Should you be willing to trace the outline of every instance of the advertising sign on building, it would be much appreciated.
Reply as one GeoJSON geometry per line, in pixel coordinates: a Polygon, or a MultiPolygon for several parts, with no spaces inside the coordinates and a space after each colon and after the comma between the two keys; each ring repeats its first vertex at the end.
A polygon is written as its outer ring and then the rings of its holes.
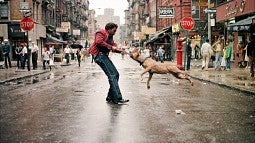
{"type": "Polygon", "coordinates": [[[71,25],[70,22],[61,22],[61,28],[65,28],[70,29],[71,25]]]}
{"type": "Polygon", "coordinates": [[[159,18],[173,18],[174,16],[174,9],[172,8],[160,8],[159,11],[159,18]]]}
{"type": "Polygon", "coordinates": [[[56,30],[56,32],[64,33],[65,31],[67,33],[68,32],[68,28],[57,27],[56,30]]]}
{"type": "Polygon", "coordinates": [[[73,35],[80,35],[80,29],[74,29],[73,31],[73,35]]]}

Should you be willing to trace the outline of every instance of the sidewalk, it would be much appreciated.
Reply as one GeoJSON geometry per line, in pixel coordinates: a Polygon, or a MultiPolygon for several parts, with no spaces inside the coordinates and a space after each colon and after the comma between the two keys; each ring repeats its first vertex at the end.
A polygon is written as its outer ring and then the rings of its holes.
{"type": "MultiPolygon", "coordinates": [[[[204,81],[220,85],[226,87],[255,95],[255,78],[251,78],[250,76],[249,69],[241,68],[232,68],[231,70],[227,71],[217,71],[213,69],[215,68],[209,68],[209,70],[205,71],[201,69],[201,61],[196,61],[192,60],[191,63],[191,69],[192,70],[188,71],[193,78],[202,81],[204,81]]],[[[48,70],[43,70],[41,66],[36,70],[32,70],[32,68],[29,72],[27,69],[21,70],[23,69],[17,69],[17,66],[16,68],[15,64],[13,68],[5,69],[0,69],[0,84],[5,84],[3,83],[23,78],[41,74],[48,72],[50,71],[48,70]]],[[[62,63],[54,63],[58,66],[62,65],[60,64],[62,63]]],[[[38,65],[40,65],[39,62],[38,65]]]]}
{"type": "MultiPolygon", "coordinates": [[[[255,95],[255,78],[250,77],[250,69],[248,68],[238,68],[232,67],[231,70],[227,71],[226,70],[220,71],[216,70],[213,68],[209,68],[209,70],[207,71],[202,70],[201,67],[201,61],[194,61],[194,59],[191,63],[192,66],[190,71],[188,71],[193,78],[198,80],[210,82],[222,86],[248,93],[255,95]]],[[[234,65],[232,62],[232,66],[234,65]]]]}
{"type": "MultiPolygon", "coordinates": [[[[17,80],[24,78],[32,77],[33,76],[42,74],[46,73],[50,71],[49,69],[44,70],[41,62],[38,62],[38,68],[35,70],[32,69],[32,64],[29,72],[26,65],[25,69],[18,69],[16,63],[16,61],[12,61],[12,68],[8,68],[8,69],[3,68],[4,66],[0,68],[0,84],[6,84],[4,83],[9,82],[17,80]]],[[[61,66],[62,63],[60,62],[54,62],[55,66],[61,66]]]]}

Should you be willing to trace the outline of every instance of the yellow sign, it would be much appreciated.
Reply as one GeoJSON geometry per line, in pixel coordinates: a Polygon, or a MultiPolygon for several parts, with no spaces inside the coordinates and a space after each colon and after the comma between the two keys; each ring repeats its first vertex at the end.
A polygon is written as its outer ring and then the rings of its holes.
{"type": "Polygon", "coordinates": [[[179,23],[177,23],[173,25],[172,28],[172,32],[175,33],[179,32],[180,31],[180,27],[179,23]]]}
{"type": "MultiPolygon", "coordinates": [[[[208,7],[208,3],[206,2],[195,2],[195,6],[197,6],[208,7]]],[[[213,8],[214,7],[214,3],[211,3],[210,6],[210,8],[213,8]]]]}
{"type": "Polygon", "coordinates": [[[156,33],[156,28],[150,27],[149,28],[146,24],[145,26],[142,26],[141,29],[141,33],[151,35],[156,33]]]}

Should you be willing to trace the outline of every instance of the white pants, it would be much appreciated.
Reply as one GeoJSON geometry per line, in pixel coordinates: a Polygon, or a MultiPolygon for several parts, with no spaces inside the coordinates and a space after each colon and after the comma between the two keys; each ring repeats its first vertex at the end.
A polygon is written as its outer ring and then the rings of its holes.
{"type": "Polygon", "coordinates": [[[203,67],[206,69],[204,70],[208,70],[208,68],[210,57],[209,53],[207,53],[203,54],[202,68],[203,67]]]}

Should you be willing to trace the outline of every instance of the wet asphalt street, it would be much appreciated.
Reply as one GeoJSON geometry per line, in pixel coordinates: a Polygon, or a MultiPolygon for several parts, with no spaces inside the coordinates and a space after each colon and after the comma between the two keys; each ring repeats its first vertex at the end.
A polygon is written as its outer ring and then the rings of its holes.
{"type": "Polygon", "coordinates": [[[142,70],[138,63],[127,57],[122,60],[120,55],[113,55],[112,59],[120,73],[120,79],[119,83],[124,98],[130,99],[130,102],[124,105],[116,105],[104,102],[109,86],[106,76],[96,64],[91,64],[89,60],[81,64],[80,69],[75,62],[71,66],[59,67],[51,72],[24,80],[0,86],[0,142],[3,143],[51,143],[157,143],[255,143],[255,96],[238,91],[220,87],[214,84],[194,80],[194,86],[192,86],[185,80],[179,80],[170,75],[154,75],[151,82],[151,89],[147,90],[145,81],[148,75],[146,75],[144,81],[140,81],[140,74],[142,70]]]}

